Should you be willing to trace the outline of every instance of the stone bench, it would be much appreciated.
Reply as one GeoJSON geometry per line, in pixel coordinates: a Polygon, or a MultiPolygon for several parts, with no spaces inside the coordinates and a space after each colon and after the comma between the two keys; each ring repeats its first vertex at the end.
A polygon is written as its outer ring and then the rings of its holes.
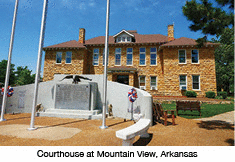
{"type": "Polygon", "coordinates": [[[122,145],[123,146],[132,146],[133,144],[133,143],[135,136],[141,135],[139,136],[143,138],[148,138],[149,136],[149,134],[147,132],[150,126],[150,121],[151,123],[150,119],[140,119],[138,122],[133,125],[118,131],[116,131],[116,137],[117,137],[123,140],[122,145]]]}

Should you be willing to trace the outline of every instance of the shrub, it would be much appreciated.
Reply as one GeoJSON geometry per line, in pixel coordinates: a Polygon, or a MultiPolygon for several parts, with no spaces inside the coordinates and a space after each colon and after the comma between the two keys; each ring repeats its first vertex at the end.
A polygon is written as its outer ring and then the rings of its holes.
{"type": "Polygon", "coordinates": [[[186,91],[186,94],[184,94],[188,97],[197,97],[197,93],[193,91],[186,91]]]}
{"type": "Polygon", "coordinates": [[[215,94],[216,96],[215,92],[211,91],[207,91],[209,92],[206,92],[206,97],[209,98],[215,98],[215,94]]]}
{"type": "Polygon", "coordinates": [[[223,92],[219,92],[218,91],[217,96],[222,96],[224,100],[225,99],[227,98],[227,92],[225,91],[221,91],[223,92]]]}

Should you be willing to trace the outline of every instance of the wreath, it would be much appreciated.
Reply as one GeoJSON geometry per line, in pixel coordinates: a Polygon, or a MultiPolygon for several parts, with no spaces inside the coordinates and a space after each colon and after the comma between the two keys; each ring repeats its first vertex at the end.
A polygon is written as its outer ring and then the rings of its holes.
{"type": "Polygon", "coordinates": [[[133,88],[129,90],[128,93],[129,101],[133,102],[138,98],[137,95],[137,91],[133,88]]]}
{"type": "MultiPolygon", "coordinates": [[[[8,86],[7,92],[7,96],[10,97],[13,95],[14,89],[12,87],[8,86]]],[[[2,88],[1,91],[1,95],[4,95],[4,88],[2,88]]]]}

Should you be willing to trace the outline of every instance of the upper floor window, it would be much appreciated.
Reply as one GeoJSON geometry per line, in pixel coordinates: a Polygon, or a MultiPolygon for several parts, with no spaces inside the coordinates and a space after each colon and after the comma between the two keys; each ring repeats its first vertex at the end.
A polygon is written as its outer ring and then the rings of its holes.
{"type": "Polygon", "coordinates": [[[56,62],[57,64],[61,64],[62,60],[62,52],[57,52],[56,55],[56,62]]]}
{"type": "Polygon", "coordinates": [[[186,63],[186,51],[184,50],[179,50],[179,63],[186,63]]]}
{"type": "Polygon", "coordinates": [[[180,90],[187,90],[187,76],[185,75],[180,75],[179,79],[180,85],[180,90]]]}
{"type": "Polygon", "coordinates": [[[115,51],[115,65],[121,65],[121,48],[116,48],[115,51]]]}
{"type": "Polygon", "coordinates": [[[116,42],[131,42],[132,40],[133,39],[129,36],[119,36],[118,38],[117,36],[116,42]]]}
{"type": "MultiPolygon", "coordinates": [[[[103,50],[103,66],[105,63],[105,47],[103,50]]],[[[108,54],[107,59],[107,64],[108,66],[109,58],[109,48],[108,51],[107,56],[108,54]]]]}
{"type": "Polygon", "coordinates": [[[69,51],[67,52],[66,53],[66,64],[71,64],[72,58],[72,53],[73,52],[69,51]]]}
{"type": "Polygon", "coordinates": [[[199,63],[199,54],[198,50],[192,50],[191,53],[192,63],[199,63]]]}
{"type": "Polygon", "coordinates": [[[127,63],[125,64],[130,65],[134,64],[133,63],[133,49],[131,48],[127,48],[127,63]]]}
{"type": "Polygon", "coordinates": [[[194,75],[192,76],[193,90],[200,90],[200,76],[198,75],[194,75]]]}
{"type": "Polygon", "coordinates": [[[150,64],[153,65],[157,65],[157,53],[156,48],[150,48],[150,64]]]}
{"type": "Polygon", "coordinates": [[[99,65],[99,49],[97,48],[96,47],[93,51],[93,65],[99,65]]]}
{"type": "Polygon", "coordinates": [[[145,65],[146,63],[146,55],[145,48],[140,48],[139,61],[139,65],[145,65]]]}

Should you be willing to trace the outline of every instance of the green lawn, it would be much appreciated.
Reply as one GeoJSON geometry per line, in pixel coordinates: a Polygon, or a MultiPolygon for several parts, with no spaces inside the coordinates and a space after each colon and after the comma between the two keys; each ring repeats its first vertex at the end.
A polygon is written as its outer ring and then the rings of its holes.
{"type": "MultiPolygon", "coordinates": [[[[201,118],[209,117],[213,116],[227,112],[235,110],[234,109],[234,105],[233,103],[229,104],[209,104],[203,103],[201,106],[201,118]]],[[[178,113],[179,116],[182,117],[190,119],[200,118],[200,115],[198,111],[187,111],[179,110],[178,113]]],[[[162,105],[163,109],[174,110],[176,109],[176,103],[168,104],[163,103],[162,105]]]]}

